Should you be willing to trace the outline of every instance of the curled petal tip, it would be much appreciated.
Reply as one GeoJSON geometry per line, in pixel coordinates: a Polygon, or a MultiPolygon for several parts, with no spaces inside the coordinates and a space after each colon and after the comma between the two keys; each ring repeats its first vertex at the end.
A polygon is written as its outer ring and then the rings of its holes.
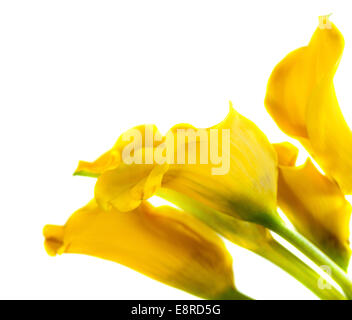
{"type": "Polygon", "coordinates": [[[284,142],[280,143],[274,143],[273,145],[276,151],[278,157],[278,161],[279,165],[286,166],[294,166],[296,162],[298,155],[298,148],[292,144],[288,142],[284,142]]]}
{"type": "Polygon", "coordinates": [[[43,234],[45,238],[44,245],[46,252],[51,256],[57,256],[55,255],[60,254],[63,252],[63,248],[64,242],[63,243],[64,235],[64,227],[62,226],[50,225],[46,225],[43,230],[43,234]]]}

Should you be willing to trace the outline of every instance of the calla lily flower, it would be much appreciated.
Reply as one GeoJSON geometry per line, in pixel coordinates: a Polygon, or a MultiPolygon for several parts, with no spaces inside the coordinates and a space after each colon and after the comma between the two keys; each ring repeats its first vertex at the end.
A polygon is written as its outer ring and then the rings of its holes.
{"type": "MultiPolygon", "coordinates": [[[[185,194],[191,198],[218,211],[246,221],[255,221],[269,219],[276,215],[277,162],[275,150],[261,131],[250,121],[235,111],[230,104],[230,111],[226,118],[219,124],[207,129],[197,129],[189,125],[180,125],[173,127],[161,141],[165,141],[170,134],[174,139],[172,146],[172,161],[162,161],[155,160],[151,163],[135,163],[115,162],[116,166],[113,170],[110,165],[111,161],[106,161],[109,165],[101,167],[102,157],[113,158],[116,147],[92,163],[83,168],[82,161],[74,174],[85,171],[85,175],[94,175],[99,171],[99,175],[95,189],[95,198],[99,205],[106,210],[112,206],[121,211],[133,210],[144,200],[156,193],[161,187],[185,194]],[[179,144],[177,132],[190,129],[199,139],[192,141],[188,140],[179,144]],[[219,159],[212,159],[220,149],[222,158],[227,170],[217,172],[213,171],[219,168],[219,159]],[[205,146],[209,153],[204,157],[199,150],[205,146]],[[180,165],[177,160],[181,157],[187,160],[180,165]],[[212,136],[216,138],[215,148],[212,144],[212,136]],[[223,136],[224,131],[229,134],[223,136]]],[[[151,147],[144,144],[134,150],[134,156],[141,153],[139,158],[143,158],[152,151],[165,155],[160,148],[163,144],[151,147]]]]}
{"type": "Polygon", "coordinates": [[[268,82],[265,103],[266,108],[281,129],[287,134],[299,140],[310,153],[327,175],[336,181],[345,194],[350,194],[352,190],[352,141],[352,133],[345,121],[338,104],[333,83],[333,78],[341,58],[344,47],[344,40],[342,35],[332,22],[328,21],[326,25],[320,26],[315,31],[308,46],[302,47],[288,54],[274,69],[268,82]]]}
{"type": "Polygon", "coordinates": [[[92,201],[72,215],[64,226],[48,225],[44,227],[45,247],[49,255],[69,253],[85,254],[112,261],[122,264],[161,282],[207,299],[244,299],[247,298],[234,288],[233,278],[232,259],[220,238],[209,228],[191,216],[179,210],[167,206],[159,207],[154,207],[145,201],[137,208],[131,212],[123,213],[113,209],[104,212],[93,199],[92,201]]]}
{"type": "Polygon", "coordinates": [[[342,267],[346,270],[351,254],[351,250],[349,244],[349,222],[352,208],[340,189],[335,183],[319,172],[309,158],[302,166],[295,167],[295,162],[298,152],[297,148],[288,143],[273,144],[278,153],[279,165],[278,196],[278,204],[299,232],[310,240],[342,267]]]}

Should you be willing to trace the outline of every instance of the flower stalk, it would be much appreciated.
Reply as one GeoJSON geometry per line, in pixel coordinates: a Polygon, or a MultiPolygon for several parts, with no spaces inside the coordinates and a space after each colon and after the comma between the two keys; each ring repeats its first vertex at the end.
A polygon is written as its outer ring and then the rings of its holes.
{"type": "Polygon", "coordinates": [[[276,241],[272,241],[269,247],[265,247],[263,250],[259,250],[255,253],[270,261],[284,270],[293,277],[301,283],[318,297],[322,300],[345,300],[346,298],[342,293],[329,283],[329,286],[326,288],[320,288],[319,283],[321,276],[317,272],[312,269],[282,245],[276,241]]]}
{"type": "Polygon", "coordinates": [[[265,223],[265,226],[279,235],[303,253],[314,262],[319,266],[326,266],[330,269],[331,273],[331,277],[339,284],[348,298],[348,299],[352,299],[352,282],[349,278],[347,274],[333,261],[319,249],[300,234],[294,230],[292,230],[285,225],[280,219],[274,220],[273,218],[270,222],[269,218],[265,223]]]}
{"type": "Polygon", "coordinates": [[[254,299],[246,295],[235,289],[232,288],[228,290],[216,297],[215,296],[215,300],[254,300],[254,299]]]}

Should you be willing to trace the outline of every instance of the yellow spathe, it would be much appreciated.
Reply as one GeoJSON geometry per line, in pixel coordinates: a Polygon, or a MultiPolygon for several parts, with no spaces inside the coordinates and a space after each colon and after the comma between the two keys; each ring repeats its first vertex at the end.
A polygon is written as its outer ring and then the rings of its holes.
{"type": "Polygon", "coordinates": [[[299,232],[310,240],[340,265],[344,268],[347,268],[351,253],[349,242],[349,222],[352,208],[336,183],[320,173],[309,159],[301,166],[295,167],[295,161],[285,161],[288,159],[296,159],[298,151],[294,146],[287,143],[274,145],[278,153],[279,165],[278,196],[278,204],[299,232]]]}
{"type": "Polygon", "coordinates": [[[124,213],[115,210],[103,211],[93,200],[72,215],[64,226],[47,225],[44,229],[45,247],[49,255],[69,253],[85,254],[117,262],[164,283],[208,299],[219,298],[229,291],[234,291],[232,260],[223,243],[216,233],[188,214],[170,207],[154,207],[144,201],[136,210],[124,213]]]}
{"type": "Polygon", "coordinates": [[[327,174],[337,182],[345,194],[350,194],[352,190],[352,141],[352,133],[345,121],[337,101],[333,84],[333,78],[341,58],[344,47],[344,38],[334,24],[330,23],[327,28],[318,27],[314,33],[309,44],[290,53],[275,67],[268,82],[265,100],[265,106],[278,125],[284,132],[300,141],[306,148],[327,174]]]}
{"type": "MultiPolygon", "coordinates": [[[[230,105],[230,111],[226,118],[219,124],[207,129],[197,129],[188,125],[179,125],[172,128],[169,133],[179,130],[193,128],[200,138],[189,144],[186,140],[183,146],[185,163],[177,164],[180,157],[180,151],[177,147],[177,138],[175,134],[173,163],[158,164],[155,160],[152,164],[120,163],[113,169],[109,166],[101,169],[95,188],[95,197],[100,206],[107,210],[112,206],[121,211],[129,211],[137,207],[141,201],[148,198],[157,191],[159,187],[168,188],[186,195],[220,212],[248,221],[256,221],[276,215],[277,161],[275,151],[263,133],[250,121],[238,113],[230,105]],[[219,169],[220,164],[216,164],[212,158],[219,150],[223,161],[228,162],[227,171],[214,173],[214,169],[219,169]],[[201,148],[207,146],[209,152],[206,160],[200,152],[201,148]],[[193,163],[189,163],[192,154],[196,156],[193,163]],[[210,142],[215,140],[217,143],[215,148],[210,142]],[[227,136],[221,132],[229,132],[227,136]],[[224,147],[228,142],[228,149],[224,147]],[[214,132],[218,132],[216,138],[214,132]]],[[[147,153],[147,148],[143,147],[134,152],[147,153]]]]}

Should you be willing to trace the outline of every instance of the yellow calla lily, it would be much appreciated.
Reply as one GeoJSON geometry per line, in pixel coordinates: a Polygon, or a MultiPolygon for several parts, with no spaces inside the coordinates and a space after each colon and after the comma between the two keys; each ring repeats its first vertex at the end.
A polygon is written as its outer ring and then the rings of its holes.
{"type": "MultiPolygon", "coordinates": [[[[121,211],[132,210],[143,200],[147,199],[157,191],[159,187],[168,188],[186,195],[223,213],[248,221],[264,220],[276,215],[277,160],[275,151],[262,132],[250,121],[238,113],[230,105],[230,111],[227,117],[219,124],[207,129],[197,129],[189,125],[180,125],[173,127],[162,141],[171,135],[174,139],[172,145],[173,155],[171,163],[162,163],[154,159],[153,164],[129,163],[119,163],[114,170],[109,166],[102,168],[95,187],[95,197],[100,206],[106,209],[112,206],[121,211]],[[191,129],[192,133],[198,139],[181,142],[176,132],[191,129]],[[219,162],[215,155],[222,149],[223,166],[225,170],[221,172],[219,162]],[[203,147],[209,151],[205,157],[200,151],[203,147]],[[210,143],[215,136],[216,143],[210,143]],[[184,160],[181,164],[177,161],[181,158],[184,160]],[[229,135],[222,135],[223,131],[229,135]]],[[[134,150],[135,155],[139,152],[145,155],[149,148],[143,145],[138,150],[134,150]]],[[[165,155],[158,147],[153,150],[165,155]]]]}
{"type": "Polygon", "coordinates": [[[114,209],[103,211],[93,199],[92,201],[72,215],[64,226],[47,225],[44,229],[45,247],[49,255],[68,253],[85,254],[117,262],[164,283],[207,299],[246,298],[235,289],[233,281],[232,259],[220,238],[209,228],[188,214],[170,207],[154,207],[144,201],[137,209],[127,213],[118,212],[114,209]]]}
{"type": "Polygon", "coordinates": [[[265,103],[266,108],[281,129],[287,134],[299,140],[306,148],[327,174],[337,182],[344,193],[352,193],[352,152],[350,146],[352,142],[352,133],[345,121],[337,101],[333,84],[333,78],[339,63],[344,47],[344,40],[342,35],[333,23],[328,21],[328,25],[319,26],[313,35],[309,44],[290,53],[275,67],[268,82],[265,103]]]}
{"type": "Polygon", "coordinates": [[[349,244],[349,222],[352,208],[335,182],[320,173],[309,159],[301,166],[295,167],[295,160],[286,160],[289,159],[296,159],[298,151],[295,147],[287,143],[274,145],[278,153],[279,165],[278,196],[278,204],[299,232],[315,244],[341,266],[345,269],[347,268],[351,252],[349,244]]]}

